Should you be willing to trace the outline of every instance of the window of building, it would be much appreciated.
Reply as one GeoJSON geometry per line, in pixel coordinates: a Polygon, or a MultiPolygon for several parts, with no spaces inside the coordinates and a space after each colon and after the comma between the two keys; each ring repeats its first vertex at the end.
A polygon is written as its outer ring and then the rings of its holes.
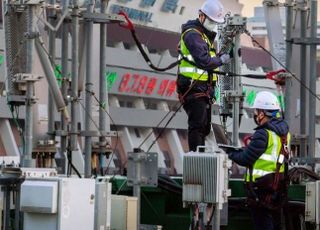
{"type": "Polygon", "coordinates": [[[261,26],[259,27],[257,26],[255,27],[256,26],[252,27],[252,30],[266,30],[266,27],[261,26]]]}
{"type": "Polygon", "coordinates": [[[162,6],[161,10],[164,12],[170,12],[175,13],[176,9],[178,5],[178,0],[165,0],[162,6]]]}
{"type": "Polygon", "coordinates": [[[153,6],[156,0],[141,0],[141,1],[139,5],[141,7],[149,7],[153,6]]]}
{"type": "Polygon", "coordinates": [[[120,107],[129,108],[133,108],[133,102],[132,101],[122,100],[120,98],[119,103],[120,107]]]}
{"type": "Polygon", "coordinates": [[[123,3],[127,3],[133,1],[131,0],[117,0],[118,2],[123,3]]]}
{"type": "Polygon", "coordinates": [[[157,110],[157,104],[155,102],[149,101],[144,101],[145,107],[146,109],[153,110],[157,110]]]}
{"type": "Polygon", "coordinates": [[[182,15],[183,15],[185,8],[185,6],[182,6],[180,9],[180,10],[179,14],[182,15]]]}
{"type": "Polygon", "coordinates": [[[134,128],[134,131],[137,138],[140,138],[141,136],[139,131],[138,128],[134,128]]]}

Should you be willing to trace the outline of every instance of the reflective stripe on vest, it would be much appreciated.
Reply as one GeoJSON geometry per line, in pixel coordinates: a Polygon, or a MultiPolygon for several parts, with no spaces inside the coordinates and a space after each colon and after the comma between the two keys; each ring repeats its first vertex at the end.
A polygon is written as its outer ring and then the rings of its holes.
{"type": "Polygon", "coordinates": [[[203,70],[195,67],[180,67],[180,73],[184,72],[183,73],[189,72],[190,74],[190,72],[200,74],[200,75],[204,73],[205,72],[207,72],[203,70]]]}
{"type": "MultiPolygon", "coordinates": [[[[268,143],[266,151],[259,158],[254,164],[252,170],[252,181],[254,182],[259,178],[269,174],[277,172],[276,171],[276,169],[278,157],[280,153],[282,144],[281,142],[281,138],[274,132],[269,130],[266,130],[268,134],[268,143]]],[[[250,180],[250,175],[247,169],[246,180],[248,183],[250,180]]],[[[289,146],[290,140],[290,134],[288,132],[287,138],[287,142],[289,146]]],[[[282,173],[284,172],[284,166],[283,164],[280,168],[279,172],[282,173]]]]}
{"type": "MultiPolygon", "coordinates": [[[[187,55],[186,55],[183,57],[189,60],[189,61],[194,62],[194,60],[191,54],[187,55]]],[[[182,59],[182,56],[180,55],[179,54],[178,59],[182,59]]]]}
{"type": "MultiPolygon", "coordinates": [[[[184,58],[188,60],[189,61],[182,59],[180,64],[179,67],[179,74],[180,74],[188,78],[199,81],[207,81],[208,79],[208,75],[207,71],[198,68],[191,64],[190,62],[194,62],[194,60],[184,42],[183,37],[187,32],[192,31],[198,32],[211,50],[215,49],[214,48],[213,45],[210,41],[207,36],[196,29],[192,28],[191,28],[182,33],[180,40],[180,46],[181,54],[184,58]]],[[[214,51],[209,51],[211,57],[215,57],[216,55],[214,51]]],[[[217,76],[214,74],[212,78],[213,82],[217,80],[217,76]]]]}

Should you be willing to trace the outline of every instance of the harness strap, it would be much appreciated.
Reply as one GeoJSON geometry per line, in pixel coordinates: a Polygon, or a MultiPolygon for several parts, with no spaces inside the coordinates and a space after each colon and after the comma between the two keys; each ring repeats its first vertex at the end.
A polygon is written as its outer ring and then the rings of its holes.
{"type": "Polygon", "coordinates": [[[267,194],[265,198],[263,198],[265,199],[260,201],[259,198],[254,190],[253,181],[253,171],[252,167],[248,168],[249,172],[249,183],[247,183],[247,188],[251,194],[255,199],[256,204],[260,203],[263,205],[271,205],[272,203],[272,197],[274,192],[278,192],[280,180],[280,169],[283,164],[285,165],[284,178],[287,179],[287,175],[288,171],[287,163],[289,158],[289,153],[287,145],[287,137],[285,136],[281,136],[281,143],[282,143],[279,155],[278,154],[276,169],[274,179],[271,187],[272,193],[267,194]]]}
{"type": "Polygon", "coordinates": [[[203,97],[208,97],[207,93],[203,92],[199,92],[201,93],[195,93],[185,96],[184,96],[180,94],[178,94],[178,98],[179,100],[182,104],[186,102],[184,101],[191,99],[195,99],[203,97]]]}
{"type": "MultiPolygon", "coordinates": [[[[212,89],[213,77],[213,71],[207,71],[203,70],[194,62],[193,58],[191,58],[183,54],[180,48],[180,46],[178,50],[178,51],[180,55],[179,56],[184,60],[190,64],[196,67],[195,69],[199,68],[198,69],[203,72],[201,73],[197,70],[196,72],[199,74],[203,75],[206,71],[208,74],[207,85],[207,89],[205,93],[195,93],[191,95],[190,95],[186,98],[195,98],[206,97],[210,99],[210,93],[212,89]]],[[[200,34],[204,40],[205,40],[209,47],[209,49],[210,51],[212,47],[213,48],[211,43],[207,37],[200,31],[195,28],[191,28],[187,30],[182,34],[182,39],[185,34],[190,31],[194,31],[200,34]],[[210,44],[207,43],[209,42],[210,44]]],[[[178,97],[180,102],[183,103],[185,102],[185,98],[181,95],[179,93],[178,97]]],[[[209,100],[210,105],[213,104],[213,101],[209,100]]]]}
{"type": "MultiPolygon", "coordinates": [[[[289,157],[289,152],[287,148],[287,137],[285,136],[281,136],[281,144],[282,142],[280,153],[278,156],[277,162],[275,175],[274,180],[272,186],[272,190],[273,192],[277,192],[279,188],[280,176],[280,169],[283,164],[286,164],[289,157]]],[[[271,202],[272,194],[268,194],[265,201],[268,203],[270,203],[271,202]]],[[[285,173],[285,178],[286,176],[286,171],[285,173]]]]}

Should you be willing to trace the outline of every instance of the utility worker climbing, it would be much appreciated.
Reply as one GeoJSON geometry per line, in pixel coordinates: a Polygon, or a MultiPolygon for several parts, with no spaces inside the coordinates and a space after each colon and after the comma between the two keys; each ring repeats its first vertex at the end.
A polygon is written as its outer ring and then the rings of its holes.
{"type": "Polygon", "coordinates": [[[270,230],[281,229],[281,208],[286,201],[287,185],[286,175],[287,173],[287,161],[289,157],[288,147],[290,140],[289,127],[280,114],[280,107],[277,97],[273,94],[266,91],[262,91],[257,94],[252,108],[254,109],[254,120],[257,126],[249,144],[245,149],[237,151],[229,149],[226,150],[230,158],[239,165],[247,167],[246,179],[245,177],[248,196],[248,204],[252,211],[252,215],[254,224],[256,230],[270,230]]]}
{"type": "Polygon", "coordinates": [[[211,104],[214,97],[214,89],[217,78],[218,77],[211,72],[221,65],[230,63],[230,55],[225,53],[217,56],[213,43],[218,31],[218,25],[224,22],[223,5],[217,0],[206,0],[199,11],[199,17],[195,20],[190,20],[186,23],[182,25],[182,30],[179,48],[181,61],[178,68],[177,87],[177,92],[185,110],[188,116],[188,137],[189,151],[196,151],[197,147],[205,145],[205,137],[210,133],[211,113],[211,104]]]}

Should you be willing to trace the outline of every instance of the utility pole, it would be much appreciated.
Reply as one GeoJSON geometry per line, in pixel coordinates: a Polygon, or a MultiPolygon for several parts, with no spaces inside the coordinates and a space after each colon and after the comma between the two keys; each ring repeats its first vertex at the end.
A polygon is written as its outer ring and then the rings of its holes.
{"type": "Polygon", "coordinates": [[[310,23],[311,27],[310,40],[310,75],[309,86],[310,90],[309,95],[309,133],[308,138],[309,154],[310,152],[309,157],[314,158],[315,156],[315,145],[316,139],[315,135],[316,113],[316,100],[315,96],[316,92],[317,70],[317,57],[316,59],[317,45],[316,41],[317,39],[317,11],[318,5],[317,0],[311,0],[310,11],[311,9],[310,18],[311,22],[310,23]]]}
{"type": "MultiPolygon", "coordinates": [[[[86,64],[86,73],[85,96],[85,110],[86,108],[85,117],[85,145],[84,149],[85,155],[85,177],[87,178],[91,177],[91,166],[92,146],[92,136],[88,134],[91,129],[92,109],[92,94],[93,86],[91,78],[92,78],[91,74],[92,66],[92,43],[93,23],[93,19],[87,19],[86,26],[86,51],[87,55],[86,64]]],[[[87,13],[93,13],[94,2],[90,0],[87,7],[87,13]]]]}

